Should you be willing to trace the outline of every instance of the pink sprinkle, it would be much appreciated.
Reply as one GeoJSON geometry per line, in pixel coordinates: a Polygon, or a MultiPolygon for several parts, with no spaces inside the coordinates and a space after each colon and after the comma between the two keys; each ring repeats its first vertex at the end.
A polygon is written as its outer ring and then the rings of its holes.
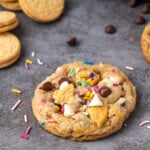
{"type": "Polygon", "coordinates": [[[114,69],[112,69],[112,72],[115,73],[117,71],[114,69]]]}
{"type": "Polygon", "coordinates": [[[46,100],[45,99],[41,99],[40,102],[40,104],[44,105],[46,102],[46,100]]]}
{"type": "Polygon", "coordinates": [[[124,67],[128,70],[132,70],[130,71],[134,70],[134,68],[129,66],[124,67]]]}
{"type": "Polygon", "coordinates": [[[29,66],[29,65],[26,61],[25,64],[25,68],[26,70],[30,69],[29,66]]]}
{"type": "Polygon", "coordinates": [[[54,120],[50,120],[50,121],[47,122],[49,123],[56,123],[58,122],[54,120]]]}
{"type": "Polygon", "coordinates": [[[80,96],[80,91],[77,91],[78,96],[80,96]]]}
{"type": "Polygon", "coordinates": [[[113,84],[114,87],[118,87],[119,85],[116,83],[113,84]]]}
{"type": "Polygon", "coordinates": [[[94,90],[97,94],[98,93],[100,89],[97,85],[96,87],[95,85],[94,90]]]}
{"type": "Polygon", "coordinates": [[[146,125],[144,124],[149,124],[150,122],[149,120],[144,120],[146,121],[142,121],[139,125],[140,127],[146,125]]]}
{"type": "Polygon", "coordinates": [[[28,122],[28,118],[26,114],[24,116],[24,122],[27,123],[28,122]]]}
{"type": "Polygon", "coordinates": [[[90,87],[89,86],[88,91],[92,92],[92,88],[90,87]]]}
{"type": "Polygon", "coordinates": [[[28,138],[28,135],[24,134],[21,134],[20,137],[24,139],[28,140],[29,136],[28,138]]]}
{"type": "Polygon", "coordinates": [[[29,134],[32,128],[33,127],[28,126],[25,131],[25,134],[29,134]]]}
{"type": "Polygon", "coordinates": [[[22,100],[18,100],[13,106],[11,109],[13,111],[15,111],[18,106],[20,105],[21,101],[22,100]]]}

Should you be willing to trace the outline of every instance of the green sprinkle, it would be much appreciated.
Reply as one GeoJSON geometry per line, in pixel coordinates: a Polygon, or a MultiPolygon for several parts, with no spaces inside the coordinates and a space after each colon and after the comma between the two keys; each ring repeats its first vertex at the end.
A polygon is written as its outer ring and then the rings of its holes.
{"type": "Polygon", "coordinates": [[[41,125],[41,126],[45,126],[46,124],[46,122],[42,122],[41,125]]]}
{"type": "Polygon", "coordinates": [[[82,86],[82,83],[80,82],[76,83],[79,85],[77,86],[82,86]]]}
{"type": "Polygon", "coordinates": [[[86,87],[87,86],[86,79],[83,79],[82,86],[86,87]]]}
{"type": "Polygon", "coordinates": [[[123,126],[123,127],[127,127],[128,126],[125,122],[123,126]]]}

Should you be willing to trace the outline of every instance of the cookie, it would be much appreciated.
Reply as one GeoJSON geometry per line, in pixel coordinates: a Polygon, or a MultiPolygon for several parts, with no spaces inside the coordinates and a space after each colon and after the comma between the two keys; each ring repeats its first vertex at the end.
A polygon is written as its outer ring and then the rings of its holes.
{"type": "Polygon", "coordinates": [[[20,54],[21,45],[19,40],[14,34],[7,32],[3,33],[1,33],[0,36],[0,59],[1,57],[0,62],[0,68],[4,68],[11,65],[12,64],[19,58],[20,54]]]}
{"type": "Polygon", "coordinates": [[[32,108],[34,116],[42,127],[49,132],[60,137],[67,138],[78,141],[84,141],[95,140],[103,138],[108,136],[116,132],[122,128],[123,124],[135,107],[136,101],[136,89],[135,87],[124,73],[118,68],[114,66],[108,64],[98,63],[100,64],[95,64],[84,62],[75,62],[58,67],[56,71],[39,84],[35,90],[34,96],[32,100],[32,108]]]}
{"type": "Polygon", "coordinates": [[[18,20],[16,14],[12,12],[8,11],[0,11],[0,28],[2,26],[9,25],[17,21],[18,20]]]}
{"type": "Polygon", "coordinates": [[[65,1],[63,0],[41,0],[43,1],[39,0],[35,0],[33,1],[27,0],[20,0],[20,5],[25,14],[32,19],[39,22],[48,22],[53,21],[60,17],[64,9],[65,1]]]}
{"type": "Polygon", "coordinates": [[[14,29],[18,26],[19,22],[18,19],[17,21],[11,24],[3,26],[0,26],[0,33],[6,32],[14,29]]]}
{"type": "Polygon", "coordinates": [[[145,27],[143,32],[141,36],[141,44],[142,52],[146,61],[149,63],[150,63],[150,23],[145,26],[147,27],[145,27]]]}
{"type": "Polygon", "coordinates": [[[2,7],[4,7],[6,9],[14,11],[20,11],[21,9],[19,2],[20,1],[16,1],[12,2],[14,1],[10,2],[6,2],[2,1],[0,3],[2,7]]]}

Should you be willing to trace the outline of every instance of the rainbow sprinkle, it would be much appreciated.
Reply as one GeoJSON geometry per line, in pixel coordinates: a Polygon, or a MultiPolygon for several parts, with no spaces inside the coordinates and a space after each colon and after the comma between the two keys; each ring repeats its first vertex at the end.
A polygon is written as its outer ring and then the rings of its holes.
{"type": "Polygon", "coordinates": [[[42,122],[41,125],[41,126],[45,126],[46,124],[46,122],[42,122]]]}
{"type": "Polygon", "coordinates": [[[95,64],[93,62],[85,61],[84,60],[84,64],[91,65],[95,64]]]}
{"type": "Polygon", "coordinates": [[[26,59],[26,63],[31,64],[33,63],[32,60],[28,59],[26,59]]]}
{"type": "Polygon", "coordinates": [[[14,88],[10,90],[12,91],[12,92],[17,94],[21,94],[23,92],[21,90],[14,88]]]}

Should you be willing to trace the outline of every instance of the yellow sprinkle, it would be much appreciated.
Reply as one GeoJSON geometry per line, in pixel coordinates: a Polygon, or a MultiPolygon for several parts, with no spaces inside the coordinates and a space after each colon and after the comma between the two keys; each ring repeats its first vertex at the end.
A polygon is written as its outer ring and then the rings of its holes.
{"type": "Polygon", "coordinates": [[[26,63],[31,64],[33,63],[32,60],[28,59],[26,59],[26,63]]]}
{"type": "Polygon", "coordinates": [[[56,110],[60,110],[60,108],[59,107],[55,105],[54,107],[56,110]]]}
{"type": "Polygon", "coordinates": [[[86,82],[88,85],[91,81],[91,79],[87,79],[86,82]]]}
{"type": "Polygon", "coordinates": [[[60,90],[56,90],[54,93],[54,95],[57,95],[58,94],[60,90]]]}
{"type": "Polygon", "coordinates": [[[12,91],[12,92],[17,94],[21,94],[23,92],[21,90],[14,88],[10,90],[12,91]]]}
{"type": "Polygon", "coordinates": [[[90,96],[91,100],[93,98],[94,94],[95,93],[91,93],[90,96]]]}

